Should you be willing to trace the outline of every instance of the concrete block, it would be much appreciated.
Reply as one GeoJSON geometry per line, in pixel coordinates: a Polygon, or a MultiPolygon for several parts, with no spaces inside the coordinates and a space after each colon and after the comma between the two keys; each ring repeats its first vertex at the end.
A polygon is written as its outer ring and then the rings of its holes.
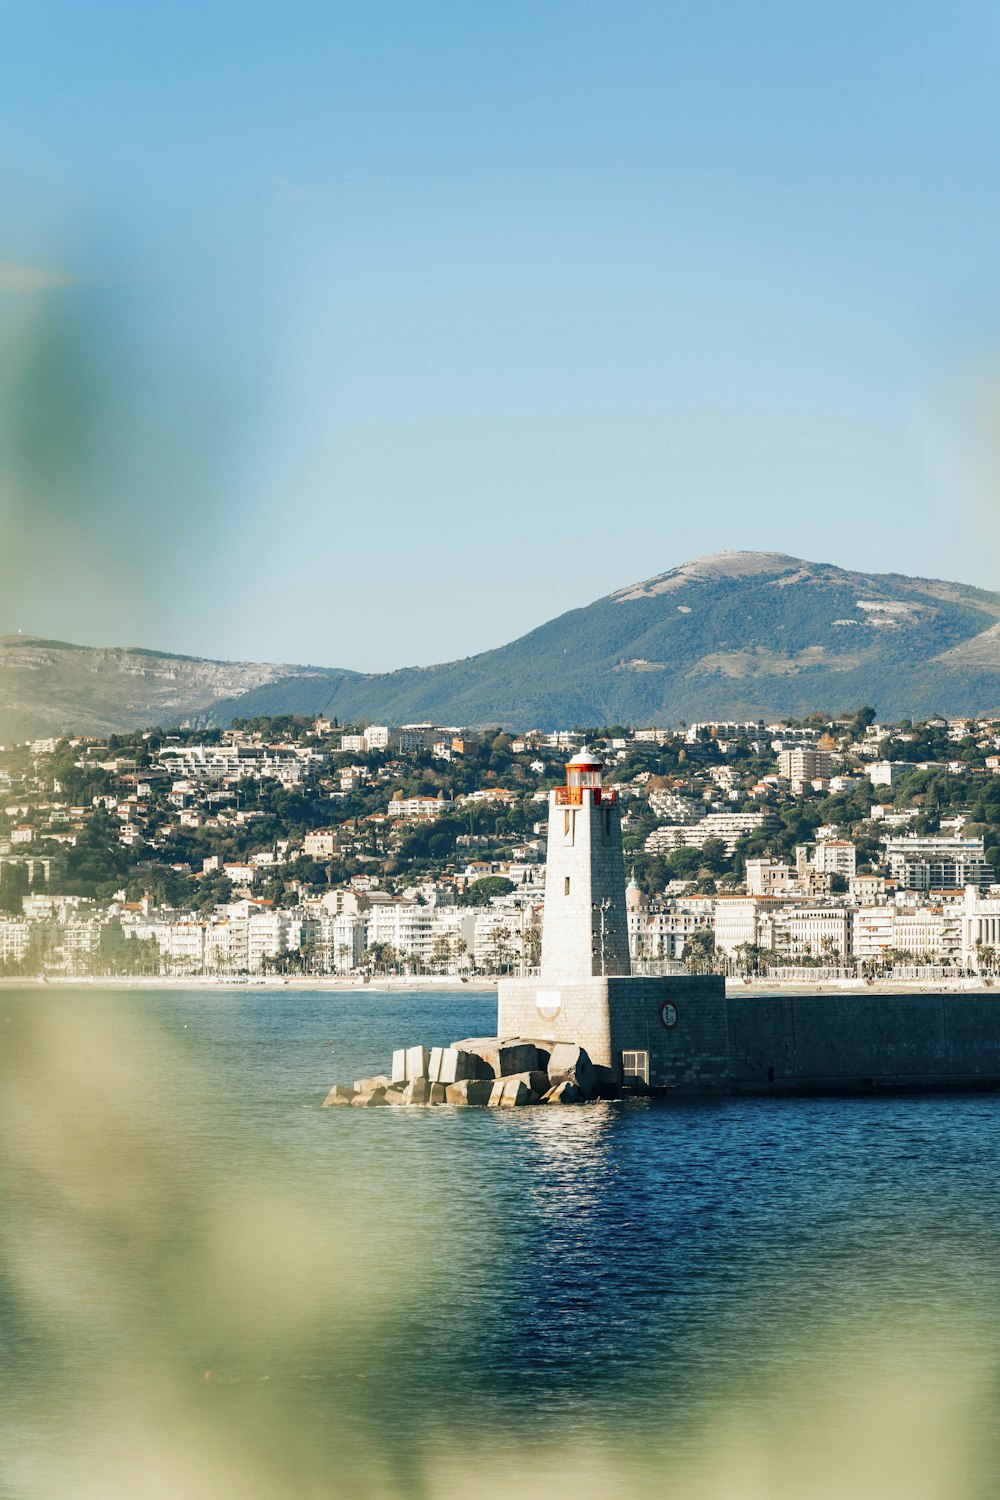
{"type": "Polygon", "coordinates": [[[563,1078],[554,1084],[542,1097],[541,1103],[567,1105],[583,1102],[584,1096],[577,1084],[571,1078],[563,1078]]]}
{"type": "Polygon", "coordinates": [[[407,1105],[423,1105],[429,1103],[431,1087],[430,1081],[425,1077],[420,1077],[408,1081],[404,1088],[402,1102],[407,1105]]]}
{"type": "Polygon", "coordinates": [[[493,1080],[471,1079],[463,1079],[448,1085],[446,1091],[447,1103],[456,1105],[487,1106],[495,1084],[493,1080]]]}
{"type": "Polygon", "coordinates": [[[597,1078],[595,1068],[586,1050],[575,1043],[564,1043],[560,1042],[553,1045],[547,1069],[549,1077],[553,1082],[563,1078],[571,1079],[585,1096],[592,1097],[597,1093],[597,1078]]]}
{"type": "Polygon", "coordinates": [[[452,1043],[452,1050],[468,1053],[477,1059],[477,1076],[492,1078],[499,1076],[499,1043],[497,1037],[484,1037],[482,1038],[466,1038],[452,1043]]]}
{"type": "Polygon", "coordinates": [[[406,1054],[406,1075],[407,1079],[429,1076],[430,1051],[425,1047],[420,1045],[408,1048],[406,1054]]]}
{"type": "Polygon", "coordinates": [[[434,1047],[430,1051],[427,1076],[430,1082],[439,1082],[443,1081],[441,1077],[442,1062],[446,1049],[439,1047],[434,1047]]]}
{"type": "Polygon", "coordinates": [[[406,1062],[406,1049],[398,1049],[393,1051],[391,1080],[393,1084],[402,1084],[407,1081],[406,1062]]]}
{"type": "Polygon", "coordinates": [[[352,1107],[362,1107],[383,1106],[387,1104],[386,1095],[387,1091],[383,1086],[368,1092],[360,1092],[350,1101],[352,1107]]]}
{"type": "Polygon", "coordinates": [[[390,1079],[385,1075],[376,1075],[372,1077],[355,1080],[354,1085],[355,1091],[360,1094],[370,1093],[377,1089],[387,1089],[390,1085],[390,1079]]]}
{"type": "Polygon", "coordinates": [[[355,1090],[347,1085],[335,1084],[331,1089],[324,1101],[323,1107],[335,1107],[349,1105],[355,1096],[355,1090]]]}
{"type": "Polygon", "coordinates": [[[514,1038],[520,1044],[529,1044],[535,1047],[537,1052],[537,1068],[544,1071],[548,1069],[551,1050],[555,1044],[551,1039],[545,1039],[530,1035],[514,1038]]]}
{"type": "Polygon", "coordinates": [[[532,1096],[533,1101],[539,1100],[549,1089],[551,1084],[547,1074],[540,1070],[527,1070],[514,1075],[509,1075],[498,1081],[510,1086],[510,1091],[515,1092],[517,1084],[523,1084],[532,1096]]]}
{"type": "Polygon", "coordinates": [[[385,1094],[385,1103],[392,1106],[400,1106],[407,1102],[405,1098],[405,1086],[401,1088],[396,1088],[390,1087],[385,1094]]]}
{"type": "Polygon", "coordinates": [[[518,1039],[502,1040],[498,1045],[499,1076],[505,1077],[529,1071],[540,1070],[540,1061],[538,1048],[531,1042],[518,1039]]]}
{"type": "Polygon", "coordinates": [[[429,1098],[428,1102],[432,1105],[439,1105],[447,1102],[446,1095],[446,1086],[439,1082],[430,1083],[429,1090],[429,1098]]]}
{"type": "Polygon", "coordinates": [[[476,1054],[458,1048],[452,1047],[443,1050],[441,1071],[438,1079],[447,1085],[467,1079],[475,1079],[484,1076],[487,1072],[486,1066],[476,1054]]]}
{"type": "MultiPolygon", "coordinates": [[[[511,1107],[524,1106],[535,1102],[536,1097],[526,1082],[520,1077],[513,1077],[502,1080],[502,1093],[499,1103],[501,1107],[511,1107]]],[[[491,1093],[490,1104],[494,1102],[491,1093]]]]}

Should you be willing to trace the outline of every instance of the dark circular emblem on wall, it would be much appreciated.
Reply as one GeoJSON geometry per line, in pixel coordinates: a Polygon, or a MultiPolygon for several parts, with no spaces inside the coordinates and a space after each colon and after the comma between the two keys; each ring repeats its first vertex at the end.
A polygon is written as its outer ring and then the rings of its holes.
{"type": "Polygon", "coordinates": [[[665,1001],[660,1009],[660,1016],[663,1026],[667,1029],[673,1029],[677,1025],[679,1018],[679,1013],[677,1007],[673,1001],[665,1001]]]}

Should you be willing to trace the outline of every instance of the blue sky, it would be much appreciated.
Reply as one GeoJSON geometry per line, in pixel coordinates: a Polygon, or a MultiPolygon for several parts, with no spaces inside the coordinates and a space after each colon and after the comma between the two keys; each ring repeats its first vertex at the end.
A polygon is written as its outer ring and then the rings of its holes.
{"type": "Polygon", "coordinates": [[[509,639],[560,612],[708,551],[760,547],[860,568],[919,573],[1000,588],[1000,10],[986,4],[770,3],[387,4],[35,1],[0,4],[0,545],[0,628],[84,641],[377,669],[462,656],[509,639]]]}

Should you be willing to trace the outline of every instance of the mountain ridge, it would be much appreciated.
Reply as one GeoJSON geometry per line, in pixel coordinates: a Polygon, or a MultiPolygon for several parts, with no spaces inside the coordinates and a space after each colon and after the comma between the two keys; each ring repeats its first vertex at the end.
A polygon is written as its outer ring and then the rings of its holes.
{"type": "Polygon", "coordinates": [[[1000,594],[957,582],[839,568],[777,552],[726,551],[694,559],[565,612],[502,646],[448,662],[378,673],[263,662],[228,663],[128,648],[90,648],[31,641],[40,662],[19,677],[20,699],[8,682],[30,637],[0,638],[0,735],[11,737],[10,724],[47,723],[26,733],[87,732],[65,718],[73,709],[103,730],[185,720],[224,725],[232,718],[289,712],[398,723],[416,720],[543,729],[582,723],[674,723],[679,720],[775,718],[873,703],[883,717],[987,713],[1000,704],[1000,594]],[[80,652],[90,654],[82,674],[80,652]]]}

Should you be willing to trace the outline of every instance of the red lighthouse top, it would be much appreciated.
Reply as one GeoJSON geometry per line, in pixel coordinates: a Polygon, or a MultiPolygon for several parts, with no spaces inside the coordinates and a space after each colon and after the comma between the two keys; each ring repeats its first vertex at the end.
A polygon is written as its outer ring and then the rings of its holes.
{"type": "Polygon", "coordinates": [[[566,786],[584,786],[599,787],[601,783],[601,774],[603,770],[603,763],[584,745],[581,749],[568,763],[566,769],[567,777],[566,786]]]}
{"type": "Polygon", "coordinates": [[[615,793],[602,788],[603,763],[585,744],[566,765],[566,786],[556,789],[556,804],[582,805],[584,789],[590,789],[595,804],[615,802],[615,793]]]}

